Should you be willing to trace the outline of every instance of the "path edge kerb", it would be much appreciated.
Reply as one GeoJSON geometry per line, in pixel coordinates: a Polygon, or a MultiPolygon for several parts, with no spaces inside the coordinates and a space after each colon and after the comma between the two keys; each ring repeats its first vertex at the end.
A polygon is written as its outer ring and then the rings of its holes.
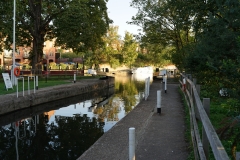
{"type": "Polygon", "coordinates": [[[0,115],[6,114],[12,112],[26,108],[49,102],[71,97],[86,93],[97,91],[105,89],[112,87],[114,87],[114,77],[110,77],[107,79],[102,80],[96,79],[87,79],[79,81],[79,82],[62,85],[54,86],[53,87],[41,88],[35,92],[34,94],[32,89],[30,95],[28,95],[28,91],[25,91],[23,96],[22,92],[19,92],[19,96],[18,99],[16,93],[12,94],[9,94],[0,96],[0,115]]]}

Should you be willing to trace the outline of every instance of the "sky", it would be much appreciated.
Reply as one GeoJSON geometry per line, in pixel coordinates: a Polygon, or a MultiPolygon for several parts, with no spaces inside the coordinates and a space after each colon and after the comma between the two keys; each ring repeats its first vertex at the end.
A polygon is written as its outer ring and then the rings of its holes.
{"type": "Polygon", "coordinates": [[[137,34],[138,32],[139,27],[135,25],[130,25],[125,22],[130,21],[131,21],[132,16],[135,16],[137,12],[137,9],[130,7],[130,4],[131,0],[109,0],[107,4],[108,10],[108,17],[114,21],[113,25],[115,26],[119,26],[118,34],[120,35],[123,40],[125,33],[126,30],[132,34],[137,34]]]}

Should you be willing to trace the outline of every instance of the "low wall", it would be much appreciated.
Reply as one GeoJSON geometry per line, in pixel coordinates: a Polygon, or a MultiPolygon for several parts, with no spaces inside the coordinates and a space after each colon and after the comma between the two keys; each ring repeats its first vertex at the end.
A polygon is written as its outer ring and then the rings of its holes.
{"type": "Polygon", "coordinates": [[[112,77],[107,77],[109,78],[101,79],[102,80],[94,79],[90,79],[82,80],[78,82],[65,85],[54,86],[52,87],[42,88],[38,90],[36,90],[36,93],[31,92],[30,96],[26,90],[23,97],[21,92],[19,92],[19,96],[17,99],[16,93],[14,94],[9,94],[1,96],[0,97],[0,115],[1,115],[19,110],[38,105],[58,100],[75,96],[82,94],[88,93],[105,89],[110,87],[114,87],[114,78],[112,77]]]}

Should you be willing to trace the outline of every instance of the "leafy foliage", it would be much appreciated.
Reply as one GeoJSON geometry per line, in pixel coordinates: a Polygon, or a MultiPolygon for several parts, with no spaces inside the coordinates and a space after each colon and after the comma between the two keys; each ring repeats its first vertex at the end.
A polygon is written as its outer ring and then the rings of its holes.
{"type": "MultiPolygon", "coordinates": [[[[33,67],[42,60],[43,54],[43,45],[45,40],[58,37],[57,44],[79,51],[83,49],[88,50],[88,49],[95,50],[101,43],[101,36],[107,32],[108,25],[111,21],[107,15],[106,1],[104,0],[97,1],[75,0],[26,0],[18,0],[16,3],[16,42],[17,46],[23,46],[25,43],[28,47],[32,44],[31,58],[33,67]]],[[[9,49],[13,41],[12,33],[13,27],[12,12],[13,2],[4,0],[0,2],[1,21],[0,26],[1,30],[0,39],[6,38],[5,44],[9,49]]]]}
{"type": "Polygon", "coordinates": [[[54,32],[55,36],[57,37],[56,44],[64,47],[73,49],[74,52],[86,51],[90,50],[95,51],[99,46],[103,44],[102,37],[107,31],[110,22],[112,21],[108,17],[107,13],[106,0],[93,1],[95,0],[73,0],[69,5],[68,10],[60,15],[54,19],[53,23],[55,27],[54,32]]]}
{"type": "Polygon", "coordinates": [[[131,65],[135,62],[135,58],[136,59],[138,54],[137,49],[138,48],[137,44],[135,40],[133,40],[133,35],[128,32],[126,32],[125,35],[124,41],[124,45],[122,51],[122,53],[123,63],[130,67],[131,67],[131,65]]]}

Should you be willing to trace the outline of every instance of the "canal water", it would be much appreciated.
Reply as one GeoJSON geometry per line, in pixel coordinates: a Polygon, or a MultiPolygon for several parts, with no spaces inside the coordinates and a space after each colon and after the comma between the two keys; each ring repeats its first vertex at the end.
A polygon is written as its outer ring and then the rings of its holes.
{"type": "Polygon", "coordinates": [[[12,160],[16,159],[23,160],[74,160],[78,158],[106,132],[125,116],[144,98],[145,84],[145,79],[148,77],[152,78],[152,75],[139,75],[135,74],[131,75],[115,75],[115,86],[108,90],[97,93],[92,93],[45,104],[6,115],[0,117],[0,160],[12,160]]]}

